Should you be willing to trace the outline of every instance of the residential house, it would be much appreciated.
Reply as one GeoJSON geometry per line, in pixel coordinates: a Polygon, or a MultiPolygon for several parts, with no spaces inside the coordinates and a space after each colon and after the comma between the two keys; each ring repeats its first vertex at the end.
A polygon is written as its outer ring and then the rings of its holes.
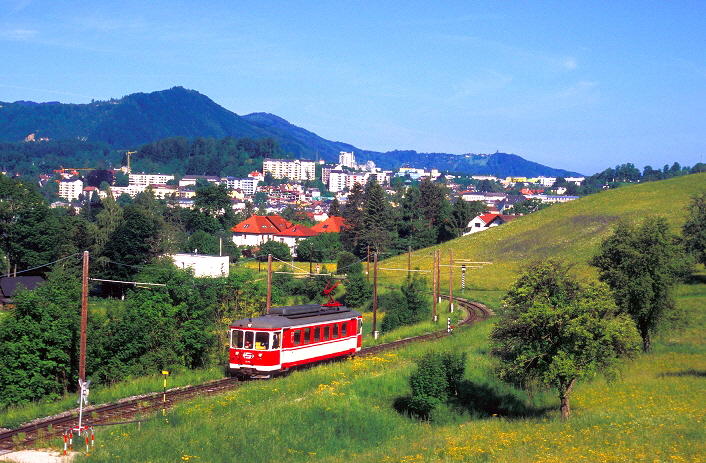
{"type": "Polygon", "coordinates": [[[181,269],[192,268],[195,277],[225,277],[229,276],[229,256],[216,256],[188,253],[178,253],[170,256],[173,260],[176,267],[181,269]]]}
{"type": "Polygon", "coordinates": [[[39,276],[21,276],[19,277],[6,277],[0,278],[0,306],[12,306],[12,299],[19,287],[22,287],[28,290],[33,290],[45,280],[39,276]]]}
{"type": "Polygon", "coordinates": [[[492,227],[501,225],[520,217],[516,215],[505,215],[499,214],[487,213],[478,216],[471,220],[468,225],[469,231],[463,234],[466,235],[486,230],[492,227]]]}
{"type": "Polygon", "coordinates": [[[232,228],[233,236],[233,242],[238,246],[258,246],[269,240],[274,239],[276,234],[292,226],[292,223],[277,215],[262,216],[254,215],[232,228]]]}
{"type": "Polygon", "coordinates": [[[330,216],[324,221],[316,224],[310,229],[318,233],[337,233],[341,232],[345,225],[343,217],[337,216],[330,216]]]}

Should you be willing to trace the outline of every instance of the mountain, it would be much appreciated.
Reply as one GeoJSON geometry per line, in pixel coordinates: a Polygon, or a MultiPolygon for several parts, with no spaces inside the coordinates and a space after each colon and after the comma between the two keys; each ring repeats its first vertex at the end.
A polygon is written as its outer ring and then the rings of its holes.
{"type": "Polygon", "coordinates": [[[135,93],[122,98],[84,104],[38,103],[23,101],[11,103],[0,103],[0,141],[17,142],[34,133],[35,139],[46,138],[57,140],[65,139],[108,142],[115,149],[134,148],[143,144],[174,136],[220,138],[229,136],[239,138],[257,138],[272,137],[277,139],[282,149],[298,158],[319,159],[335,163],[340,151],[354,151],[358,162],[371,160],[384,169],[398,168],[403,165],[426,168],[435,167],[443,171],[506,176],[574,176],[579,174],[534,163],[512,154],[498,153],[487,155],[458,155],[442,153],[419,153],[414,150],[382,152],[363,150],[346,143],[327,140],[311,132],[296,126],[275,115],[257,112],[242,117],[224,108],[199,92],[181,87],[171,89],[149,93],[135,93]]]}

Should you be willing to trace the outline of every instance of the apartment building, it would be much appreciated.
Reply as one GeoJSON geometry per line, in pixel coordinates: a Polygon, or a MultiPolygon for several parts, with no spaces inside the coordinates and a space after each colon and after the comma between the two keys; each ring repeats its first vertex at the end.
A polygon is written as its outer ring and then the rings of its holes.
{"type": "Polygon", "coordinates": [[[59,196],[70,201],[77,200],[83,192],[84,185],[83,181],[77,179],[75,180],[63,180],[59,182],[59,196]]]}
{"type": "Polygon", "coordinates": [[[280,159],[266,158],[263,162],[263,173],[270,172],[275,179],[287,178],[298,181],[307,180],[314,180],[316,177],[315,161],[294,159],[280,159]]]}
{"type": "Polygon", "coordinates": [[[129,173],[129,185],[142,186],[148,186],[154,184],[166,184],[170,180],[174,180],[174,175],[157,174],[153,174],[135,173],[137,174],[129,173]]]}

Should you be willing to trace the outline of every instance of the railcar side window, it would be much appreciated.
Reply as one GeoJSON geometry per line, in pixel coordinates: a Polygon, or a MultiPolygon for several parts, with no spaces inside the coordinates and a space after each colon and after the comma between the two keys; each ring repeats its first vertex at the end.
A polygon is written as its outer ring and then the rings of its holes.
{"type": "Polygon", "coordinates": [[[328,325],[326,325],[323,330],[324,340],[329,340],[330,336],[330,326],[328,325]]]}
{"type": "Polygon", "coordinates": [[[267,350],[269,347],[269,333],[265,332],[256,332],[255,337],[255,349],[260,350],[267,350]]]}
{"type": "Polygon", "coordinates": [[[277,349],[280,347],[279,340],[279,333],[273,333],[272,340],[272,349],[277,349]]]}
{"type": "Polygon", "coordinates": [[[315,327],[314,330],[314,342],[316,342],[320,341],[320,327],[315,327]]]}
{"type": "Polygon", "coordinates": [[[339,336],[339,326],[338,324],[334,324],[333,327],[333,339],[337,339],[339,336]]]}
{"type": "Polygon", "coordinates": [[[341,331],[341,335],[342,337],[346,337],[347,335],[347,322],[345,322],[342,324],[341,331]]]}
{"type": "Polygon", "coordinates": [[[245,332],[244,341],[244,348],[247,349],[251,349],[254,347],[253,338],[253,334],[255,334],[251,331],[247,331],[245,332]]]}
{"type": "Polygon", "coordinates": [[[296,346],[300,345],[301,343],[301,330],[294,330],[293,333],[293,345],[296,346]]]}
{"type": "Polygon", "coordinates": [[[305,328],[304,331],[304,343],[306,344],[310,343],[311,339],[311,329],[309,328],[305,328]]]}
{"type": "Polygon", "coordinates": [[[238,348],[242,348],[243,346],[243,331],[241,330],[233,330],[233,334],[232,343],[233,347],[238,348]]]}
{"type": "Polygon", "coordinates": [[[359,319],[358,322],[358,332],[362,334],[363,328],[363,323],[362,319],[359,319]]]}

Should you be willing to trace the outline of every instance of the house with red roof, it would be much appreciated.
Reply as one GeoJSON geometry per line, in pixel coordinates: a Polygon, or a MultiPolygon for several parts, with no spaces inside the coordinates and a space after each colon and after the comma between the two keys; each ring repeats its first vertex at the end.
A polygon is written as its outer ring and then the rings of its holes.
{"type": "Polygon", "coordinates": [[[280,232],[294,225],[278,215],[264,216],[254,215],[232,228],[233,236],[233,242],[238,246],[258,246],[269,240],[273,239],[280,232]]]}
{"type": "Polygon", "coordinates": [[[314,231],[318,233],[340,233],[344,227],[344,219],[339,216],[331,216],[323,222],[318,223],[311,228],[314,231]]]}
{"type": "Polygon", "coordinates": [[[469,231],[463,234],[466,235],[489,229],[489,228],[501,225],[520,217],[517,215],[507,215],[491,213],[487,213],[478,216],[471,220],[468,225],[469,231]]]}
{"type": "Polygon", "coordinates": [[[319,233],[314,231],[310,228],[303,225],[295,224],[279,232],[271,239],[278,241],[283,242],[289,246],[292,255],[296,255],[295,249],[298,242],[307,238],[318,235],[319,233]]]}

